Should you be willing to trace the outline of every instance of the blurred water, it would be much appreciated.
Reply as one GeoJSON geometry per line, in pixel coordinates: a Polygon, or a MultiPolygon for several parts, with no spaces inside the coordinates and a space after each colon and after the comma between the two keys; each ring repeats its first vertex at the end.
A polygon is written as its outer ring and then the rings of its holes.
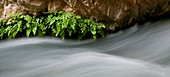
{"type": "Polygon", "coordinates": [[[121,31],[115,34],[108,35],[107,37],[95,40],[92,39],[79,42],[72,40],[66,40],[64,41],[58,38],[47,37],[35,38],[23,38],[10,40],[6,40],[0,41],[0,77],[169,77],[170,69],[170,20],[164,20],[154,23],[147,23],[143,25],[137,25],[131,28],[124,31],[121,31]]]}

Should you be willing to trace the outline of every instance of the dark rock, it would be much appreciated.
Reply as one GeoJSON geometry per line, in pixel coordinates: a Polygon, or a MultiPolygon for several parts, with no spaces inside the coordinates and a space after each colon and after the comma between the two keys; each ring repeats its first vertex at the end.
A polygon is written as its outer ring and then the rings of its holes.
{"type": "Polygon", "coordinates": [[[119,28],[124,28],[138,22],[144,21],[149,18],[153,17],[157,17],[165,14],[170,13],[170,0],[0,0],[0,17],[1,19],[6,18],[11,14],[20,12],[32,15],[39,15],[43,13],[41,12],[49,11],[51,12],[56,10],[59,11],[73,12],[77,15],[81,15],[81,16],[89,18],[94,19],[97,21],[101,21],[107,24],[107,30],[114,31],[119,28]]]}

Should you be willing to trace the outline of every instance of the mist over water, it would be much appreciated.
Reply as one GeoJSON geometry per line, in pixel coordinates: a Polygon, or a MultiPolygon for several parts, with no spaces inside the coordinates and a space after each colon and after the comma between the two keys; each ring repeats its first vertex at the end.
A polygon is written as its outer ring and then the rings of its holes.
{"type": "Polygon", "coordinates": [[[10,40],[6,40],[0,41],[0,77],[169,77],[170,69],[170,20],[163,20],[158,22],[152,23],[149,22],[145,24],[141,25],[136,25],[129,29],[113,34],[107,36],[107,37],[94,40],[91,39],[79,42],[72,40],[62,40],[58,38],[49,37],[33,38],[23,38],[10,40]]]}

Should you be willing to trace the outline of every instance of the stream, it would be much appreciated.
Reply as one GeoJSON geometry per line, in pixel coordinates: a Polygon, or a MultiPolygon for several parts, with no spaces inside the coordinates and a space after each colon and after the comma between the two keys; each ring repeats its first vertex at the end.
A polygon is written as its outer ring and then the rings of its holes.
{"type": "Polygon", "coordinates": [[[90,39],[82,41],[70,40],[61,40],[60,38],[48,37],[21,38],[9,40],[0,40],[0,77],[169,77],[170,75],[170,20],[161,20],[157,22],[148,22],[142,25],[136,25],[126,30],[120,31],[116,33],[105,36],[107,37],[97,39],[97,40],[90,39]]]}

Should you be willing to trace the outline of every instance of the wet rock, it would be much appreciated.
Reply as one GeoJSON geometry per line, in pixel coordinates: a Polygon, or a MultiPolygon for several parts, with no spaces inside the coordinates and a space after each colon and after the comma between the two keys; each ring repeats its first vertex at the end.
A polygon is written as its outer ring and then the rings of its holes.
{"type": "Polygon", "coordinates": [[[107,30],[114,31],[119,28],[124,28],[137,22],[146,20],[147,18],[151,17],[155,17],[160,16],[166,13],[170,13],[170,0],[0,0],[0,17],[1,19],[6,18],[11,14],[20,12],[32,15],[39,15],[43,13],[41,12],[45,12],[49,11],[51,12],[56,10],[59,11],[73,12],[77,15],[81,15],[81,16],[89,18],[94,19],[97,21],[101,21],[107,24],[107,30]]]}

